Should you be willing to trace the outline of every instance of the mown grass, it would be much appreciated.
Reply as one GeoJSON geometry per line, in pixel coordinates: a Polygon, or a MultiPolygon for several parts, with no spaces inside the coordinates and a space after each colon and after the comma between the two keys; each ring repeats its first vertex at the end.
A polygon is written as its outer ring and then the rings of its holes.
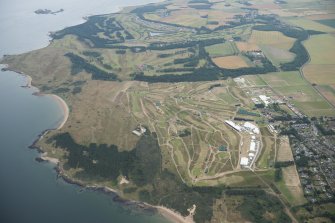
{"type": "Polygon", "coordinates": [[[228,56],[233,55],[237,53],[239,53],[238,52],[234,43],[230,42],[224,42],[226,43],[217,44],[210,46],[205,47],[206,51],[208,52],[211,57],[228,56]]]}

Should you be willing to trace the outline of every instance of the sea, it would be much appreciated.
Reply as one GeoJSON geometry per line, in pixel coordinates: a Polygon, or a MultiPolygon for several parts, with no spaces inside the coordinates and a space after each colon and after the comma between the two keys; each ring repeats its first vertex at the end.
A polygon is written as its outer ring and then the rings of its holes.
{"type": "MultiPolygon", "coordinates": [[[[78,186],[67,183],[57,176],[54,165],[50,163],[40,163],[34,160],[39,156],[38,151],[28,148],[43,130],[56,128],[64,117],[58,103],[49,96],[34,96],[35,88],[23,88],[27,80],[25,76],[9,71],[0,71],[0,223],[157,223],[167,223],[170,222],[156,213],[144,211],[138,208],[130,207],[115,201],[112,196],[101,192],[83,189],[78,186]]],[[[49,31],[56,31],[69,26],[84,23],[83,17],[91,15],[108,13],[118,11],[121,7],[149,3],[155,0],[28,0],[0,0],[0,57],[7,54],[18,54],[46,47],[50,40],[48,35],[49,31]],[[55,11],[64,8],[64,12],[54,15],[38,15],[33,12],[38,9],[48,9],[55,11]]]]}

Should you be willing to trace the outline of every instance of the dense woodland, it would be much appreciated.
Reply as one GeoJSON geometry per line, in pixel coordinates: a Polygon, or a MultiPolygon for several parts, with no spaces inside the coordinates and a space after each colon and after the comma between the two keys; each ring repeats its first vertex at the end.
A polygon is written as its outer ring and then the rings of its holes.
{"type": "Polygon", "coordinates": [[[116,74],[107,72],[93,65],[88,62],[83,58],[75,54],[72,53],[68,53],[64,55],[70,59],[72,64],[71,69],[71,74],[74,75],[84,70],[92,75],[92,80],[99,80],[112,81],[117,80],[117,76],[116,74]]]}
{"type": "Polygon", "coordinates": [[[148,47],[149,50],[166,50],[171,49],[184,48],[193,47],[198,45],[203,46],[208,46],[216,44],[222,43],[225,41],[224,38],[216,38],[214,39],[196,40],[191,41],[179,42],[163,42],[151,43],[148,47]]]}
{"type": "Polygon", "coordinates": [[[76,143],[68,132],[54,136],[50,141],[55,143],[55,148],[62,148],[68,151],[66,167],[71,168],[82,168],[85,173],[93,177],[95,176],[99,176],[115,182],[120,175],[121,174],[132,180],[137,186],[141,186],[152,183],[153,179],[161,172],[161,154],[155,134],[148,133],[148,134],[142,136],[133,150],[127,151],[119,152],[117,146],[113,145],[109,146],[105,144],[98,145],[93,143],[88,146],[84,146],[76,143]]]}
{"type": "Polygon", "coordinates": [[[89,40],[94,47],[99,48],[110,48],[114,44],[120,43],[124,43],[126,39],[130,40],[135,38],[126,30],[125,30],[121,24],[113,18],[107,18],[103,16],[91,16],[85,23],[78,25],[66,28],[60,31],[56,32],[51,35],[53,39],[60,39],[67,35],[76,35],[80,40],[84,41],[89,40]],[[102,33],[108,38],[102,38],[98,37],[98,33],[102,33]]]}

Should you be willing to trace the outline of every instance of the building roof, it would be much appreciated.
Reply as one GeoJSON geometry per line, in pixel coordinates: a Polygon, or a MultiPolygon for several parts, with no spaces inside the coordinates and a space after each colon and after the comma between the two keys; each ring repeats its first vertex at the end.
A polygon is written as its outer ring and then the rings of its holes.
{"type": "Polygon", "coordinates": [[[248,158],[246,157],[242,157],[240,161],[240,165],[244,166],[248,165],[248,158]]]}
{"type": "Polygon", "coordinates": [[[254,124],[250,122],[246,122],[245,121],[244,126],[246,129],[251,131],[255,134],[259,134],[259,128],[254,124]]]}
{"type": "Polygon", "coordinates": [[[240,126],[236,124],[232,121],[228,120],[226,120],[225,123],[229,125],[235,129],[235,130],[240,131],[242,130],[241,126],[240,126]]]}
{"type": "Polygon", "coordinates": [[[256,151],[256,145],[255,141],[251,141],[250,145],[250,149],[248,150],[252,151],[256,151]]]}
{"type": "Polygon", "coordinates": [[[265,105],[266,107],[269,103],[270,104],[269,98],[270,99],[268,96],[264,95],[259,95],[259,97],[263,102],[265,105]]]}

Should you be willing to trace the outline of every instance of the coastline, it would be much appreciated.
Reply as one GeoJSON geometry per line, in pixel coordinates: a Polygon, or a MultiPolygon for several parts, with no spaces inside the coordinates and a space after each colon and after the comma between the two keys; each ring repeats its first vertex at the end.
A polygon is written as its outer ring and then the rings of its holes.
{"type": "Polygon", "coordinates": [[[41,93],[39,89],[36,87],[32,85],[32,77],[20,71],[15,70],[11,68],[10,68],[8,64],[0,64],[0,67],[2,71],[11,71],[21,75],[26,78],[26,85],[21,86],[21,87],[28,88],[35,88],[36,90],[36,92],[32,93],[36,96],[47,96],[53,98],[53,100],[55,100],[60,107],[62,111],[63,115],[63,119],[60,123],[59,126],[53,129],[49,129],[52,130],[60,130],[65,124],[69,116],[69,108],[67,104],[60,96],[53,94],[47,94],[41,93]]]}
{"type": "MultiPolygon", "coordinates": [[[[157,211],[161,216],[174,223],[195,223],[193,219],[193,214],[185,217],[180,214],[180,213],[176,211],[163,206],[156,205],[152,205],[141,201],[131,200],[125,199],[121,197],[119,191],[112,188],[106,186],[92,185],[86,185],[85,183],[78,180],[75,180],[65,174],[58,162],[55,168],[58,177],[60,177],[67,183],[79,186],[85,189],[97,191],[110,195],[114,196],[113,201],[118,203],[124,206],[133,206],[142,210],[151,211],[157,211]]],[[[51,162],[51,161],[47,159],[44,160],[51,162]]]]}
{"type": "MultiPolygon", "coordinates": [[[[65,182],[69,184],[76,185],[85,189],[97,191],[110,195],[114,196],[113,201],[125,206],[133,206],[142,210],[145,210],[157,213],[161,216],[168,220],[172,222],[179,223],[194,223],[192,215],[185,217],[178,212],[172,209],[162,206],[157,206],[146,203],[141,201],[125,199],[121,197],[120,192],[112,188],[104,186],[94,185],[89,185],[84,182],[74,179],[68,176],[64,171],[62,167],[59,159],[47,156],[49,154],[36,144],[47,134],[51,131],[58,130],[62,129],[66,123],[68,119],[69,115],[69,108],[66,102],[62,98],[57,95],[53,94],[46,94],[40,91],[40,89],[32,85],[32,78],[30,75],[26,74],[21,71],[14,69],[7,64],[2,64],[1,62],[6,55],[3,55],[0,59],[0,69],[3,71],[11,71],[24,77],[26,84],[20,87],[27,88],[34,88],[35,92],[34,91],[33,95],[38,96],[48,96],[54,99],[60,107],[63,113],[63,117],[61,122],[57,123],[57,127],[51,129],[47,129],[41,132],[36,138],[33,142],[28,148],[32,149],[36,149],[41,155],[38,157],[36,157],[36,161],[41,162],[45,161],[55,165],[54,169],[56,170],[57,178],[62,178],[65,182]]],[[[95,15],[87,15],[82,17],[83,20],[82,23],[86,22],[89,18],[95,15]]],[[[137,5],[133,5],[131,6],[120,6],[118,12],[125,8],[139,6],[137,5]]],[[[163,2],[165,0],[154,0],[153,3],[163,2]]],[[[49,39],[47,46],[51,44],[52,40],[53,39],[49,39]]],[[[47,36],[50,38],[53,32],[49,32],[47,36]]],[[[117,13],[116,11],[111,13],[117,13]]]]}
{"type": "Polygon", "coordinates": [[[26,85],[20,87],[27,88],[33,88],[37,90],[32,95],[39,96],[48,96],[57,102],[62,111],[63,115],[63,119],[58,125],[58,126],[52,129],[47,129],[42,132],[37,137],[29,147],[29,148],[37,150],[41,155],[35,159],[39,162],[45,161],[55,165],[55,170],[57,174],[57,177],[61,177],[65,182],[71,184],[76,185],[85,189],[99,191],[108,195],[112,195],[114,196],[113,200],[123,205],[128,206],[133,205],[143,210],[154,209],[160,215],[170,221],[174,223],[194,223],[192,215],[185,217],[178,212],[163,206],[157,206],[149,204],[144,202],[133,200],[129,200],[125,199],[120,196],[120,192],[112,188],[104,186],[94,185],[88,185],[78,180],[73,179],[65,174],[61,166],[59,159],[48,156],[47,152],[43,151],[43,149],[36,144],[47,134],[51,131],[60,130],[65,124],[69,116],[69,107],[63,99],[57,95],[53,94],[47,94],[41,93],[39,89],[32,85],[32,77],[20,71],[15,70],[10,68],[7,64],[0,64],[3,71],[11,71],[23,76],[26,80],[26,85]]]}
{"type": "Polygon", "coordinates": [[[63,114],[63,119],[60,123],[58,127],[57,126],[56,130],[60,130],[64,125],[68,119],[69,115],[69,108],[65,101],[60,97],[58,95],[52,94],[46,94],[43,96],[50,96],[52,98],[58,103],[62,110],[63,114]]]}

